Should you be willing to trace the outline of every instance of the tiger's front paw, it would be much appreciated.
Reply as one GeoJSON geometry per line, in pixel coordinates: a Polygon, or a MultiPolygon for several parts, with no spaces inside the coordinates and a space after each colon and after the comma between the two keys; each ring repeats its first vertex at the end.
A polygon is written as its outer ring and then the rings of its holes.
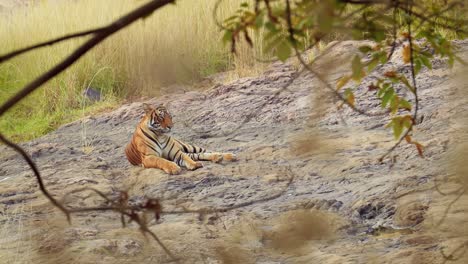
{"type": "Polygon", "coordinates": [[[237,156],[234,154],[230,153],[227,153],[223,154],[223,160],[230,161],[237,161],[237,156]]]}
{"type": "Polygon", "coordinates": [[[170,163],[169,165],[162,169],[167,173],[172,175],[179,174],[181,172],[181,168],[176,164],[174,163],[170,163]]]}
{"type": "Polygon", "coordinates": [[[199,168],[202,168],[203,166],[204,165],[200,162],[194,162],[194,163],[189,165],[188,167],[187,165],[187,169],[191,170],[195,170],[199,168]]]}

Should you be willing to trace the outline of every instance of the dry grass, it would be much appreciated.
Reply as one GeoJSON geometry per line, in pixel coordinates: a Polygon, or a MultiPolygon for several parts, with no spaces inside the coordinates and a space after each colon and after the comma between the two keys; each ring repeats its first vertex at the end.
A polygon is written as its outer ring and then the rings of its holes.
{"type": "MultiPolygon", "coordinates": [[[[213,10],[216,0],[207,0],[199,1],[181,0],[175,5],[165,7],[146,19],[138,22],[107,40],[81,59],[76,64],[33,94],[9,112],[0,122],[0,129],[10,136],[14,136],[18,140],[25,140],[39,136],[52,130],[64,123],[95,111],[101,111],[117,104],[122,98],[145,96],[157,96],[161,94],[161,87],[174,83],[190,83],[210,74],[231,69],[231,78],[257,73],[260,67],[254,58],[263,56],[259,48],[251,50],[245,45],[239,45],[239,56],[235,59],[221,41],[222,33],[215,23],[213,17],[213,10]],[[87,86],[101,91],[104,101],[83,110],[82,92],[87,86]]],[[[114,0],[111,5],[106,1],[82,0],[78,1],[37,1],[35,5],[14,9],[0,15],[0,54],[68,33],[89,29],[105,25],[140,5],[143,1],[114,0]]],[[[27,83],[71,53],[83,40],[77,39],[32,52],[0,65],[0,103],[5,101],[27,83]]],[[[225,0],[219,9],[218,16],[221,19],[233,14],[242,1],[238,0],[225,0]]]]}

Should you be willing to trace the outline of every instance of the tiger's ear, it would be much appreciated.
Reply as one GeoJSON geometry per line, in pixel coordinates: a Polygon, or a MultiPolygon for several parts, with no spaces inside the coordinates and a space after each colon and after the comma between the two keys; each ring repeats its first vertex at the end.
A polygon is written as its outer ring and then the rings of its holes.
{"type": "Polygon", "coordinates": [[[155,108],[149,104],[145,103],[143,103],[143,107],[146,114],[148,114],[152,112],[155,108]]]}

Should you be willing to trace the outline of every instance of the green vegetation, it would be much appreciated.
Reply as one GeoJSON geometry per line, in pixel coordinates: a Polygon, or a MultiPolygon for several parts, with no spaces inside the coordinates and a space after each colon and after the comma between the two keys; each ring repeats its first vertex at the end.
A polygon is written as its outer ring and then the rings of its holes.
{"type": "MultiPolygon", "coordinates": [[[[159,96],[161,87],[177,82],[191,82],[213,73],[230,69],[234,69],[232,78],[253,73],[259,68],[253,57],[262,57],[261,49],[250,49],[245,45],[239,45],[238,57],[232,56],[229,49],[221,41],[222,34],[213,19],[213,9],[217,0],[181,0],[176,4],[159,10],[149,17],[116,34],[94,49],[70,68],[21,102],[0,119],[0,130],[7,136],[17,140],[28,140],[42,135],[65,123],[86,115],[114,107],[125,99],[143,96],[159,96]],[[88,86],[101,91],[104,100],[91,105],[83,100],[82,93],[88,86]]],[[[95,28],[107,24],[141,4],[141,1],[113,0],[111,6],[108,1],[82,0],[78,1],[37,1],[35,5],[15,9],[0,16],[0,54],[70,33],[95,28]]],[[[31,52],[0,65],[0,103],[4,102],[26,84],[68,55],[84,40],[74,39],[56,45],[31,52]]],[[[236,9],[241,0],[226,0],[219,6],[218,15],[221,20],[236,9]]]]}

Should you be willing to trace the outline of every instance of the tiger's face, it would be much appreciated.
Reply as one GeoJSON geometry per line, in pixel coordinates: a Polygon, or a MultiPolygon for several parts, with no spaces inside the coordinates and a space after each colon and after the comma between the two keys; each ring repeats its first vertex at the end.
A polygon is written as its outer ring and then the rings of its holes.
{"type": "Polygon", "coordinates": [[[170,114],[165,106],[161,104],[155,108],[147,104],[144,104],[145,112],[146,123],[149,129],[153,131],[161,133],[165,133],[170,132],[171,129],[173,125],[172,118],[171,114],[170,114]]]}

